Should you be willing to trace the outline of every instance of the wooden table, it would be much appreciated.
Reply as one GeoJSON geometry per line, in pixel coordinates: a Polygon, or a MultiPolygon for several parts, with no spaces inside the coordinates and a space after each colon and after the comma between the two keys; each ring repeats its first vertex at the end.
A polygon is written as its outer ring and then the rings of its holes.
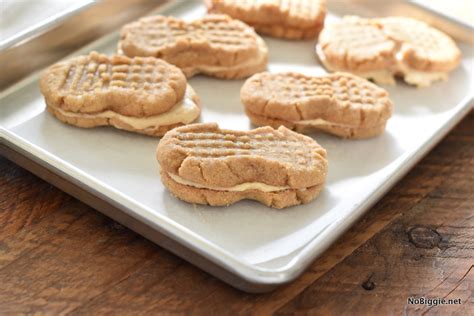
{"type": "Polygon", "coordinates": [[[296,281],[269,294],[253,295],[238,291],[171,254],[3,158],[0,158],[0,314],[35,313],[67,313],[89,315],[100,313],[121,314],[147,314],[166,313],[216,315],[240,313],[267,314],[271,313],[284,314],[303,313],[329,315],[360,314],[418,314],[424,312],[441,315],[451,314],[474,315],[474,112],[470,113],[450,134],[374,207],[296,281]],[[462,304],[431,307],[423,305],[407,305],[409,296],[461,299],[462,304]]]}

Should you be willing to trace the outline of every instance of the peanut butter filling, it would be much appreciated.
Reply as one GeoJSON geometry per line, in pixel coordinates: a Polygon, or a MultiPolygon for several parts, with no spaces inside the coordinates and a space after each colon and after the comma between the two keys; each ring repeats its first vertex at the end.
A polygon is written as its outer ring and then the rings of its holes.
{"type": "Polygon", "coordinates": [[[171,179],[180,184],[190,186],[197,188],[207,189],[211,190],[220,191],[224,191],[239,192],[249,190],[257,190],[265,192],[274,192],[287,190],[291,188],[287,186],[276,186],[270,185],[263,183],[257,182],[253,182],[243,183],[235,186],[229,187],[206,186],[186,180],[181,177],[171,173],[168,173],[168,175],[171,179]]]}

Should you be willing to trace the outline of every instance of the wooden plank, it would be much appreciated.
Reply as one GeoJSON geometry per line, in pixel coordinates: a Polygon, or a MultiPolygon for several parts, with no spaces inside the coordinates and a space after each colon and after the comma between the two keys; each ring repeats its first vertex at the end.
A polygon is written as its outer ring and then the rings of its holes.
{"type": "Polygon", "coordinates": [[[167,261],[162,260],[156,246],[120,225],[76,201],[72,201],[59,210],[36,225],[4,240],[3,244],[10,251],[0,253],[0,283],[2,287],[0,291],[0,311],[6,313],[30,313],[34,312],[65,313],[83,304],[115,284],[120,282],[141,265],[151,261],[157,269],[157,273],[163,276],[169,274],[166,266],[173,266],[177,259],[169,260],[170,255],[166,254],[167,261]]]}
{"type": "Polygon", "coordinates": [[[24,228],[35,224],[65,202],[71,200],[70,197],[56,189],[52,186],[38,179],[28,172],[10,163],[7,163],[6,160],[0,157],[0,228],[0,245],[4,239],[16,233],[24,228]]]}

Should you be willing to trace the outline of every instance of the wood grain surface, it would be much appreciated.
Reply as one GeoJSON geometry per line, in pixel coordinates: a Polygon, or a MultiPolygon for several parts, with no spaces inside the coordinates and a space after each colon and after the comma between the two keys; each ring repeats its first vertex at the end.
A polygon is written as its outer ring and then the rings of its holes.
{"type": "Polygon", "coordinates": [[[426,157],[374,207],[296,281],[269,294],[253,295],[238,291],[139,236],[3,158],[0,158],[0,314],[71,314],[75,315],[182,314],[215,315],[248,314],[377,315],[421,315],[474,315],[474,113],[471,113],[426,157]],[[420,297],[461,299],[461,304],[437,306],[408,305],[407,298],[420,297]]]}

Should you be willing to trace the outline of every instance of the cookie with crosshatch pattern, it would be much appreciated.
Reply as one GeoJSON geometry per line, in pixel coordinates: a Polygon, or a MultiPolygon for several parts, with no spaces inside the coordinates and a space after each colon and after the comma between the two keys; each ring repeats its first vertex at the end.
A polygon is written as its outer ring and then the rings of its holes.
{"type": "Polygon", "coordinates": [[[229,79],[244,78],[261,71],[265,70],[268,59],[268,50],[266,45],[253,29],[240,21],[232,19],[225,15],[208,15],[190,22],[176,18],[157,15],[143,18],[124,26],[121,31],[121,37],[118,47],[118,51],[130,57],[141,56],[149,56],[161,58],[178,67],[189,77],[199,73],[220,78],[229,79]]]}
{"type": "Polygon", "coordinates": [[[216,123],[193,124],[173,129],[162,138],[157,149],[157,158],[160,164],[162,181],[172,194],[185,202],[218,206],[223,206],[232,204],[243,199],[255,200],[272,207],[281,208],[311,202],[320,192],[326,179],[327,169],[326,151],[312,138],[294,132],[282,126],[276,129],[267,126],[248,131],[237,131],[221,129],[216,123]]]}
{"type": "Polygon", "coordinates": [[[204,0],[209,13],[218,13],[227,14],[232,17],[242,21],[255,28],[257,32],[262,34],[280,38],[293,39],[309,39],[316,38],[324,26],[324,22],[326,14],[326,0],[231,0],[204,0]]]}
{"type": "Polygon", "coordinates": [[[161,60],[153,58],[129,58],[121,55],[109,56],[92,52],[88,55],[75,57],[58,63],[48,68],[42,75],[40,81],[40,89],[45,98],[48,111],[63,122],[85,128],[109,125],[121,129],[153,136],[161,136],[169,129],[193,122],[200,115],[199,98],[188,84],[184,75],[178,68],[161,60]]]}
{"type": "Polygon", "coordinates": [[[407,83],[421,87],[429,86],[435,81],[448,79],[448,73],[457,67],[461,60],[461,53],[455,42],[447,35],[423,22],[414,19],[403,17],[392,17],[368,19],[355,16],[347,16],[335,23],[327,25],[321,33],[316,50],[320,60],[329,71],[346,71],[368,79],[372,79],[378,83],[395,84],[394,76],[402,76],[407,83]]]}
{"type": "Polygon", "coordinates": [[[263,126],[267,125],[275,127],[282,125],[300,132],[307,132],[314,129],[319,130],[345,138],[369,138],[383,133],[387,121],[392,113],[392,104],[387,91],[364,79],[347,73],[337,73],[316,77],[292,72],[286,73],[271,73],[265,72],[253,76],[246,81],[241,90],[241,100],[244,105],[246,113],[252,123],[258,126],[263,126]]]}

